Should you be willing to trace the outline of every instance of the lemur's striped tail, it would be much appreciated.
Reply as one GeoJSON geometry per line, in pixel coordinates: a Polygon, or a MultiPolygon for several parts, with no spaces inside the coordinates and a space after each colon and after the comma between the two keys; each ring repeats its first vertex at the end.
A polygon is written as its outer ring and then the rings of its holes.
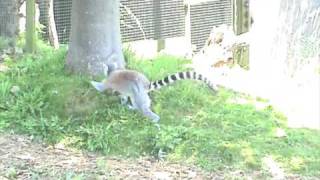
{"type": "Polygon", "coordinates": [[[209,80],[208,79],[208,78],[194,71],[187,71],[185,72],[178,72],[178,73],[167,76],[164,78],[163,79],[154,81],[150,83],[149,91],[156,90],[154,89],[159,89],[164,86],[166,86],[175,82],[175,81],[187,79],[196,80],[202,81],[206,83],[211,89],[216,90],[218,90],[217,89],[216,85],[209,80]]]}

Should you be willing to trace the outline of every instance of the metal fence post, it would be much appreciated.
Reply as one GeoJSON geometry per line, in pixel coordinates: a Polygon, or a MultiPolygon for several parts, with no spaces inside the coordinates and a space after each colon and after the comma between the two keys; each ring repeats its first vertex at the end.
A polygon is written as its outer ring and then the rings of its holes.
{"type": "Polygon", "coordinates": [[[184,6],[185,14],[185,39],[187,46],[187,52],[186,54],[188,58],[191,58],[193,53],[191,32],[191,21],[190,8],[190,4],[189,2],[185,2],[184,6]]]}

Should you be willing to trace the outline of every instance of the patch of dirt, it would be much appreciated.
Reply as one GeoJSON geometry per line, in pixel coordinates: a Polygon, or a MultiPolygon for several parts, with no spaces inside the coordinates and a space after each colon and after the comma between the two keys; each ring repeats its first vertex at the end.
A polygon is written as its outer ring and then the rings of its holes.
{"type": "Polygon", "coordinates": [[[142,158],[135,160],[127,160],[116,158],[107,157],[91,153],[86,153],[66,148],[60,145],[54,147],[39,143],[33,142],[31,138],[19,135],[0,135],[0,179],[29,179],[33,178],[48,179],[56,179],[70,177],[80,177],[92,179],[177,179],[212,179],[213,176],[200,170],[195,167],[186,166],[157,161],[151,158],[142,158]]]}
{"type": "MultiPolygon", "coordinates": [[[[102,156],[97,154],[82,152],[64,147],[58,144],[55,147],[46,145],[42,143],[32,141],[29,137],[18,135],[0,134],[0,180],[5,179],[68,179],[72,178],[89,179],[153,179],[161,180],[176,179],[232,179],[236,178],[245,179],[259,179],[269,177],[263,172],[255,172],[248,174],[240,171],[232,172],[226,172],[224,171],[211,173],[205,172],[196,167],[160,161],[150,158],[145,157],[138,159],[130,160],[119,158],[102,156]]],[[[297,177],[291,177],[287,179],[301,179],[297,177]]]]}

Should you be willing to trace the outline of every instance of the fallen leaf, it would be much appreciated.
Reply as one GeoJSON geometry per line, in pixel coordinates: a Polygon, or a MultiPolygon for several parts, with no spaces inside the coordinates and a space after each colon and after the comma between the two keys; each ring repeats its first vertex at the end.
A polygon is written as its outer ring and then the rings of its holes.
{"type": "Polygon", "coordinates": [[[9,69],[9,67],[3,64],[0,64],[0,72],[7,72],[9,69]]]}

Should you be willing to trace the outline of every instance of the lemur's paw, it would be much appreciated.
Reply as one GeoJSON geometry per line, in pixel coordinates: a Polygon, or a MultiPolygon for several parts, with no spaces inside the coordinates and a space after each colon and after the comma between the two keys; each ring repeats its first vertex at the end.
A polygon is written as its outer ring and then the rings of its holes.
{"type": "Polygon", "coordinates": [[[127,104],[127,107],[131,110],[136,110],[137,108],[131,105],[127,104]]]}
{"type": "Polygon", "coordinates": [[[160,118],[158,115],[154,114],[152,118],[152,122],[157,123],[159,122],[160,118]]]}

